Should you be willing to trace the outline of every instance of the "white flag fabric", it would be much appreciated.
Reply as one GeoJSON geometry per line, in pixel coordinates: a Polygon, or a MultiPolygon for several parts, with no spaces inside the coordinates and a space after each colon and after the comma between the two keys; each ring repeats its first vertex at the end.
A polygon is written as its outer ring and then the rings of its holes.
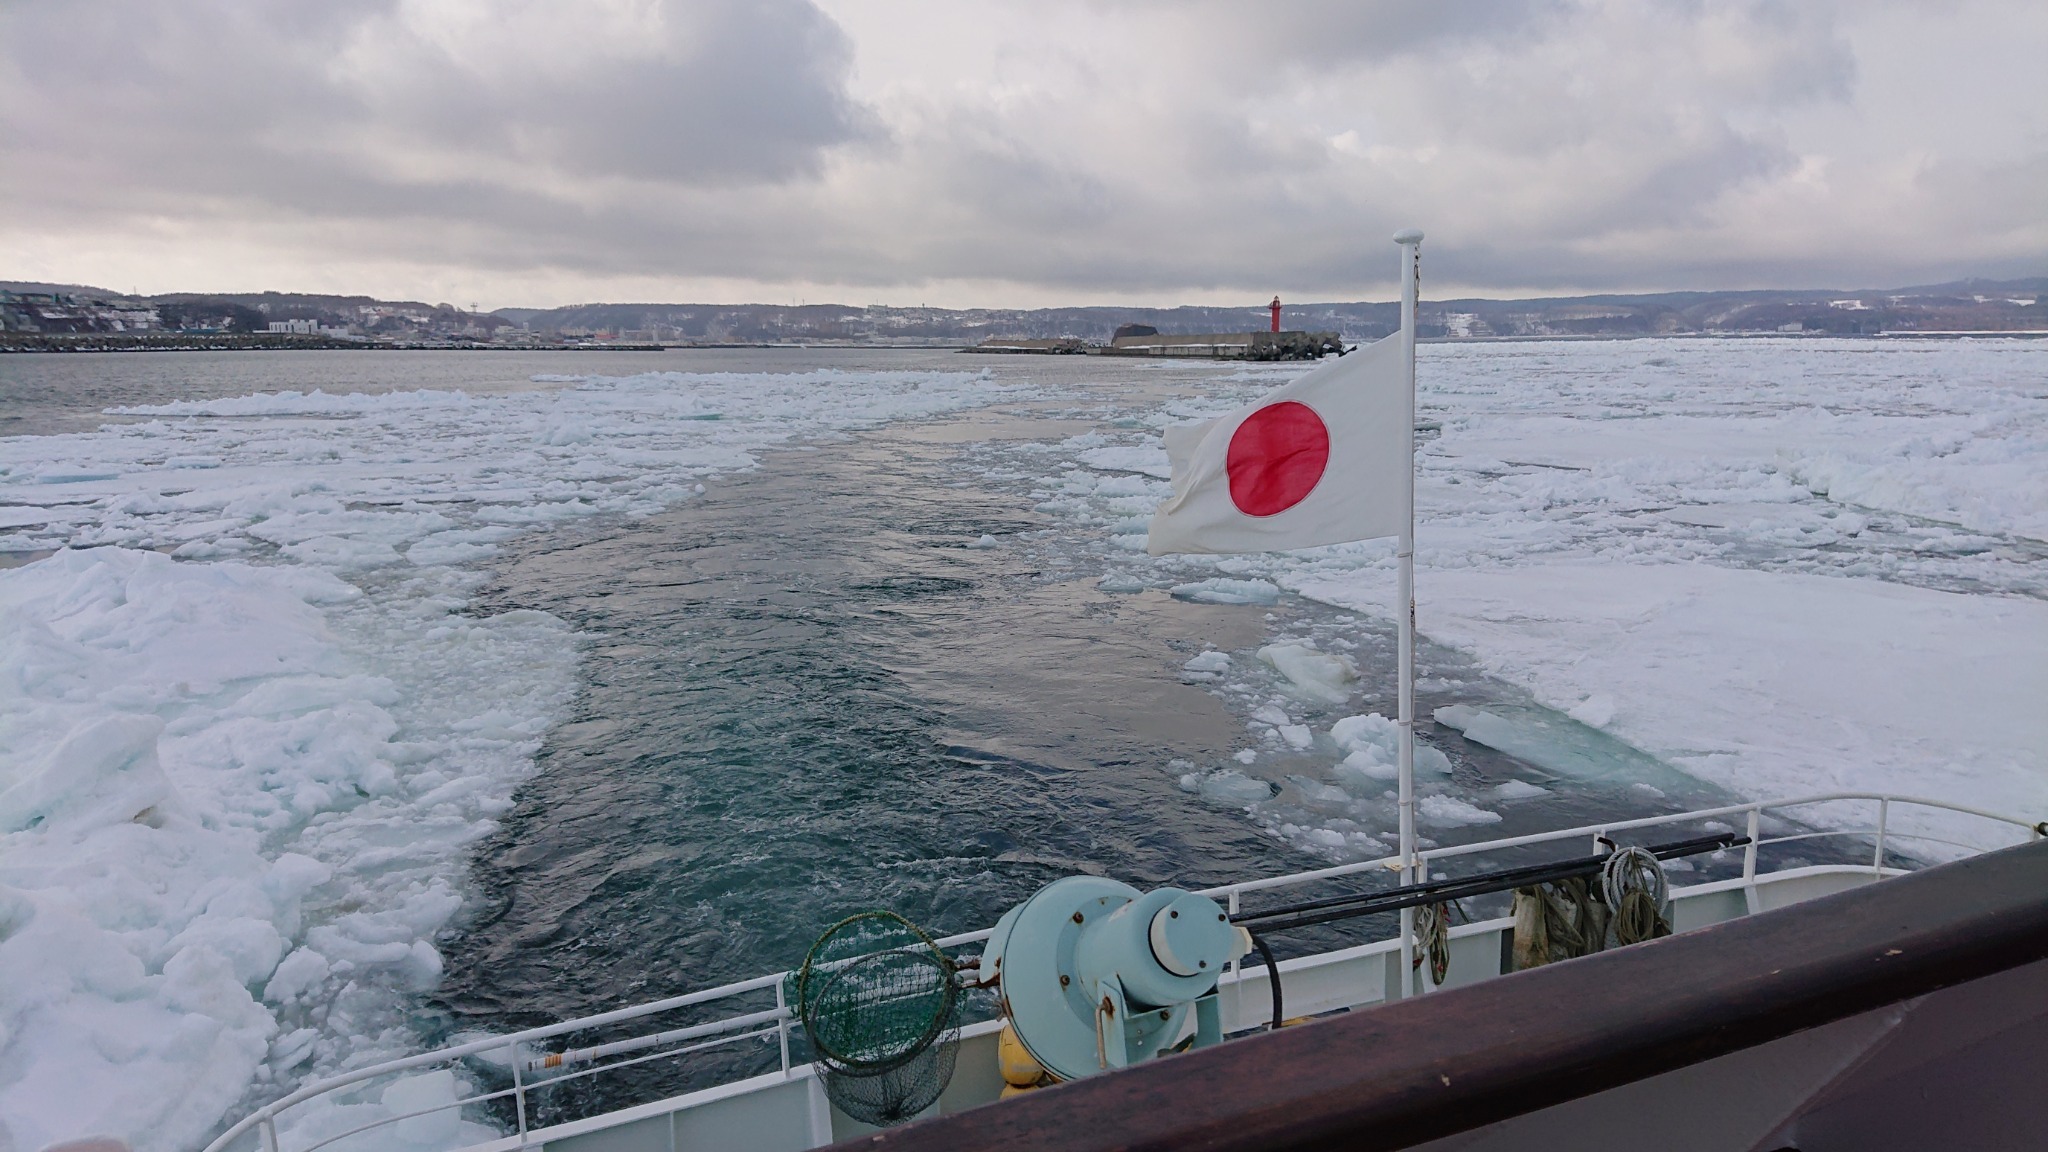
{"type": "Polygon", "coordinates": [[[1173,493],[1151,519],[1148,546],[1150,554],[1278,551],[1401,534],[1409,523],[1404,474],[1413,468],[1406,365],[1399,333],[1323,365],[1231,415],[1200,424],[1165,429],[1173,493]]]}

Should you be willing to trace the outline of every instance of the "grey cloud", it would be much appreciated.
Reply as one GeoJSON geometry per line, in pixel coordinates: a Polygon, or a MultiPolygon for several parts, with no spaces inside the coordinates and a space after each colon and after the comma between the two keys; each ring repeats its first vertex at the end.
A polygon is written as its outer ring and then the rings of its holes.
{"type": "MultiPolygon", "coordinates": [[[[15,7],[5,12],[12,112],[1,113],[11,143],[27,157],[86,173],[117,174],[133,185],[234,197],[258,192],[284,169],[336,155],[365,175],[403,186],[408,180],[350,149],[366,142],[564,170],[580,176],[625,176],[714,187],[815,175],[825,149],[874,137],[873,119],[844,93],[851,49],[839,28],[803,0],[730,0],[656,5],[651,37],[575,71],[486,60],[480,68],[408,25],[396,0],[281,5],[206,3],[15,7]]],[[[571,43],[526,44],[534,62],[574,55],[571,43]]],[[[493,16],[576,11],[562,6],[499,4],[493,16]]]]}
{"type": "Polygon", "coordinates": [[[356,86],[363,106],[387,122],[407,125],[421,143],[459,150],[475,149],[592,175],[612,175],[719,186],[815,175],[824,149],[873,138],[878,126],[844,94],[852,48],[839,28],[803,0],[729,0],[723,3],[670,3],[634,53],[571,72],[529,67],[474,69],[455,59],[445,46],[390,29],[399,42],[386,47],[401,65],[356,86]]]}
{"type": "Polygon", "coordinates": [[[319,63],[308,47],[334,41],[366,4],[311,5],[293,12],[253,5],[197,4],[186,7],[110,3],[89,5],[16,5],[0,10],[6,64],[0,126],[18,159],[119,176],[129,185],[148,185],[155,165],[186,157],[212,158],[230,153],[271,128],[311,128],[344,122],[348,102],[307,78],[319,63]]]}
{"type": "Polygon", "coordinates": [[[1465,44],[1512,39],[1569,10],[1569,0],[1436,0],[1422,4],[1408,0],[1299,0],[1283,4],[1247,4],[1233,0],[1129,0],[1125,6],[1143,11],[1157,20],[1196,28],[1226,48],[1230,57],[1252,68],[1269,70],[1278,62],[1317,68],[1345,62],[1382,60],[1399,55],[1434,51],[1465,44]]]}
{"type": "Polygon", "coordinates": [[[1410,222],[1430,228],[1433,277],[1514,290],[1914,278],[1953,249],[1991,262],[2042,260],[2042,142],[2016,131],[2002,160],[1931,157],[1915,181],[1872,184],[1867,163],[1818,192],[1797,183],[1810,155],[1832,144],[1789,126],[1799,109],[1855,105],[1861,75],[1843,12],[1827,3],[1676,1],[1644,5],[1544,0],[1279,5],[1115,3],[1046,13],[1042,39],[990,47],[991,74],[895,88],[893,75],[859,75],[863,33],[800,1],[462,6],[375,0],[273,6],[194,0],[184,4],[0,6],[0,191],[16,208],[13,234],[153,236],[158,221],[346,265],[441,267],[593,283],[624,276],[889,287],[1003,281],[1043,292],[1350,291],[1385,266],[1385,233],[1410,222]],[[1780,250],[1743,243],[1750,226],[1796,238],[1780,250]],[[1915,230],[1950,227],[1959,241],[1939,251],[1915,230]],[[1060,11],[1111,25],[1060,26],[1060,11]]]}
{"type": "Polygon", "coordinates": [[[1825,6],[1788,0],[1760,0],[1742,11],[1740,27],[1750,51],[1747,68],[1738,69],[1729,77],[1732,89],[1725,94],[1774,105],[1850,96],[1856,77],[1854,53],[1825,6]]]}

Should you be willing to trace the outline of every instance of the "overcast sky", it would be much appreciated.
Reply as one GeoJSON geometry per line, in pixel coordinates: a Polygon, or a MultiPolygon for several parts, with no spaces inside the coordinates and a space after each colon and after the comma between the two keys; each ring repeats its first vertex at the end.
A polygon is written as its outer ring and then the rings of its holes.
{"type": "Polygon", "coordinates": [[[0,1],[0,277],[90,283],[124,291],[332,291],[500,306],[611,300],[989,305],[1388,298],[1397,264],[1387,235],[1409,223],[1425,229],[1425,290],[1432,295],[1723,287],[1888,286],[1972,276],[2048,275],[2048,2],[1466,0],[898,2],[894,0],[184,0],[0,1]]]}

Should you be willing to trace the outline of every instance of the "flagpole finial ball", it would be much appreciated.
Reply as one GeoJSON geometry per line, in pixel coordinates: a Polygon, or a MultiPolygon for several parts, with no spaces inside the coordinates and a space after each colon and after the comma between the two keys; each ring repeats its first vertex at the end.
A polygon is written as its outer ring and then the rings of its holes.
{"type": "Polygon", "coordinates": [[[1397,232],[1392,237],[1393,242],[1400,245],[1412,245],[1421,243],[1425,234],[1419,229],[1408,228],[1397,232]]]}

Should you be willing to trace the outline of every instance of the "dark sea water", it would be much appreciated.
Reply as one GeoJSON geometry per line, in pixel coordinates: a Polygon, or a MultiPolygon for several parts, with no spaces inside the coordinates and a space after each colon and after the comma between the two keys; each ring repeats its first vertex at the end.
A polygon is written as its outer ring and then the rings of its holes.
{"type": "Polygon", "coordinates": [[[853,445],[785,455],[687,507],[619,531],[544,539],[500,569],[493,601],[554,611],[591,634],[585,689],[574,718],[555,731],[517,810],[478,855],[479,913],[452,952],[446,999],[461,1012],[553,1018],[795,964],[817,929],[852,911],[885,906],[942,932],[980,927],[1042,883],[1077,870],[1107,871],[1140,884],[1195,883],[1315,863],[1280,851],[1237,815],[1181,793],[1163,762],[1227,751],[1243,728],[1214,698],[1177,680],[1177,665],[1208,636],[1256,632],[1255,613],[1103,593],[1083,581],[1043,582],[966,543],[1035,528],[1037,518],[1006,500],[942,487],[922,445],[881,435],[853,445]]]}

